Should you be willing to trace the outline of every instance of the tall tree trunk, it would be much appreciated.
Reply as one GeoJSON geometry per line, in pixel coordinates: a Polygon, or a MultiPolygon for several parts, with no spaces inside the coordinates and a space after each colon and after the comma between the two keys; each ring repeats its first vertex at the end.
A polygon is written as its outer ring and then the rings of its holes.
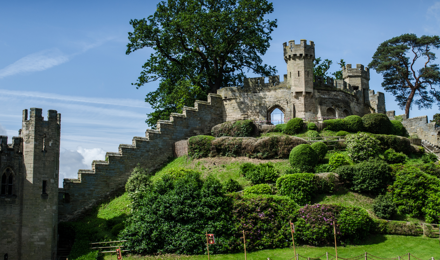
{"type": "Polygon", "coordinates": [[[405,109],[405,114],[408,119],[409,117],[409,113],[411,105],[412,102],[416,91],[416,89],[411,89],[411,92],[408,98],[405,109]]]}

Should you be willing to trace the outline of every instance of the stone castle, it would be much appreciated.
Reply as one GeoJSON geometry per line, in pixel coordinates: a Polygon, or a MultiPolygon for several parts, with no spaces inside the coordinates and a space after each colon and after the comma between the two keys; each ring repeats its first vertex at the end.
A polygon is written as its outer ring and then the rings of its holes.
{"type": "MultiPolygon", "coordinates": [[[[0,135],[0,258],[12,260],[40,259],[45,260],[56,260],[57,236],[57,223],[74,220],[107,198],[122,191],[132,171],[137,164],[151,171],[158,169],[176,155],[176,143],[195,135],[210,133],[212,127],[223,122],[241,119],[251,119],[264,124],[271,121],[271,112],[277,108],[283,112],[285,121],[291,118],[300,117],[308,121],[321,121],[327,118],[337,118],[355,114],[361,116],[368,113],[386,113],[390,117],[394,117],[393,111],[386,112],[383,92],[376,93],[369,89],[369,70],[358,64],[355,69],[348,65],[343,69],[343,80],[318,79],[313,80],[313,60],[315,56],[314,43],[306,44],[306,40],[302,40],[297,46],[293,40],[283,45],[284,55],[288,70],[283,82],[279,82],[279,76],[269,77],[268,82],[263,78],[247,78],[243,87],[229,87],[218,90],[218,94],[208,94],[208,101],[196,101],[194,107],[185,107],[182,114],[172,113],[169,120],[159,120],[156,130],[147,129],[144,137],[134,137],[131,144],[121,144],[117,153],[107,152],[105,161],[93,161],[91,170],[78,170],[78,179],[64,179],[63,187],[58,189],[61,115],[54,110],[48,110],[47,122],[43,118],[41,109],[31,108],[29,118],[27,109],[23,111],[22,128],[19,132],[19,137],[12,137],[12,144],[7,144],[7,137],[0,135]]],[[[427,117],[404,119],[403,123],[409,132],[417,134],[423,139],[440,146],[440,135],[434,124],[427,121],[427,117]]]]}

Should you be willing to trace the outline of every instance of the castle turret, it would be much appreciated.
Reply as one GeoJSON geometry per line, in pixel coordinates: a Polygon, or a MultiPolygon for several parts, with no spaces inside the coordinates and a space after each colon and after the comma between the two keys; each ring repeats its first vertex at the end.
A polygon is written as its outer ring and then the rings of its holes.
{"type": "Polygon", "coordinates": [[[313,92],[313,61],[315,57],[315,46],[312,40],[308,46],[305,40],[300,40],[300,44],[295,44],[295,40],[291,40],[288,44],[283,42],[284,55],[284,59],[287,64],[287,80],[291,87],[292,93],[296,93],[301,92],[304,94],[307,92],[313,92]]]}
{"type": "Polygon", "coordinates": [[[347,64],[343,69],[343,77],[344,81],[351,85],[354,91],[355,90],[360,90],[369,89],[370,72],[368,67],[365,67],[361,64],[356,64],[356,68],[352,68],[352,64],[347,64]]]}
{"type": "Polygon", "coordinates": [[[42,116],[42,109],[36,108],[30,108],[30,117],[28,120],[28,111],[26,108],[23,112],[22,130],[21,135],[23,139],[23,153],[25,172],[25,176],[23,186],[23,197],[22,214],[21,259],[37,259],[46,260],[50,259],[55,260],[56,255],[57,237],[58,211],[58,191],[59,169],[60,137],[60,124],[61,116],[54,110],[49,110],[46,122],[42,116]]]}

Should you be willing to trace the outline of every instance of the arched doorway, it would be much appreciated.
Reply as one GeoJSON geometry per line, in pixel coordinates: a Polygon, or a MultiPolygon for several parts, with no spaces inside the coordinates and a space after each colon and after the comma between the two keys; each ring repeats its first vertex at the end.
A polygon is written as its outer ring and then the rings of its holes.
{"type": "Polygon", "coordinates": [[[349,110],[344,109],[343,112],[343,117],[346,117],[350,115],[348,111],[349,110]]]}
{"type": "Polygon", "coordinates": [[[284,110],[283,108],[277,105],[268,110],[267,120],[268,118],[268,123],[271,124],[275,125],[284,123],[284,119],[285,115],[284,110]]]}
{"type": "Polygon", "coordinates": [[[331,108],[328,108],[326,111],[326,116],[329,120],[330,119],[336,118],[336,113],[335,109],[331,108]]]}

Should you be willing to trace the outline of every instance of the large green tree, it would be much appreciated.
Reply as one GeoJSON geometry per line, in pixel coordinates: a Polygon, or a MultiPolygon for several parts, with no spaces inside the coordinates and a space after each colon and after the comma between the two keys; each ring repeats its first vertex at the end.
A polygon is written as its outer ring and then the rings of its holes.
{"type": "Polygon", "coordinates": [[[154,14],[145,19],[129,21],[135,30],[129,33],[129,42],[126,55],[145,47],[150,47],[153,51],[145,64],[137,82],[132,84],[138,88],[149,82],[160,80],[159,87],[147,95],[145,101],[149,103],[155,112],[148,114],[147,124],[154,127],[158,119],[168,119],[171,112],[181,112],[184,106],[193,106],[195,99],[206,99],[207,93],[215,93],[220,88],[233,85],[242,85],[245,69],[264,76],[274,75],[276,71],[275,67],[262,64],[261,56],[265,54],[270,45],[270,34],[277,25],[277,20],[265,20],[264,16],[273,12],[273,4],[265,0],[167,0],[159,3],[154,14]]]}
{"type": "Polygon", "coordinates": [[[414,34],[404,34],[400,36],[395,37],[380,44],[373,56],[369,67],[382,74],[384,79],[382,85],[386,91],[392,93],[396,98],[396,100],[401,108],[405,108],[405,113],[409,118],[409,113],[413,102],[420,108],[431,108],[433,104],[436,100],[440,108],[440,91],[436,88],[440,82],[440,72],[438,64],[432,64],[436,57],[432,50],[440,47],[440,36],[422,36],[419,38],[414,34]]]}

